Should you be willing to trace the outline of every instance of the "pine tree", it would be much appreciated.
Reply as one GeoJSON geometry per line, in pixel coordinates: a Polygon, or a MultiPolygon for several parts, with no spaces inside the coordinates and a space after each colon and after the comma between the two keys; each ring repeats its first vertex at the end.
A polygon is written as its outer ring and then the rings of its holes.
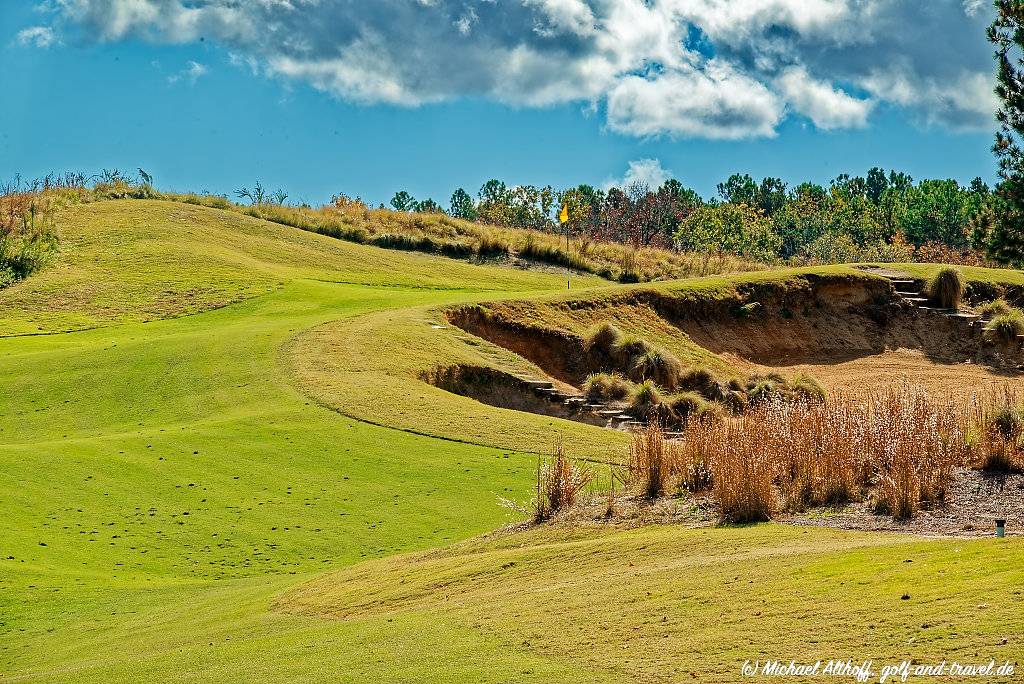
{"type": "Polygon", "coordinates": [[[1001,103],[996,115],[1000,127],[993,150],[998,162],[1000,182],[994,196],[994,221],[989,232],[987,247],[990,256],[1004,263],[1018,264],[1024,261],[1024,151],[1021,147],[1021,141],[1024,136],[1024,62],[1021,58],[1021,51],[1024,47],[1024,0],[995,0],[997,16],[988,30],[988,39],[994,45],[997,64],[997,84],[996,91],[1001,103]]]}

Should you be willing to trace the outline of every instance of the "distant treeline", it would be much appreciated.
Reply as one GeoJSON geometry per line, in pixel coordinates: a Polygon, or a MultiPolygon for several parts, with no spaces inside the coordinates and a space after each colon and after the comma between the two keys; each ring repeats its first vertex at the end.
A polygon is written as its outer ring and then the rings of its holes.
{"type": "Polygon", "coordinates": [[[717,186],[717,197],[705,198],[673,178],[654,189],[640,182],[604,190],[587,185],[558,190],[551,187],[510,186],[499,180],[486,181],[474,198],[462,188],[455,190],[446,209],[431,199],[418,201],[404,190],[395,194],[390,205],[398,211],[436,213],[488,224],[568,233],[573,237],[617,242],[637,247],[653,246],[691,252],[727,252],[757,261],[818,263],[863,260],[901,261],[906,260],[983,263],[988,259],[993,193],[979,177],[964,187],[954,180],[923,180],[916,183],[905,173],[873,168],[864,176],[839,175],[827,187],[807,182],[791,187],[778,178],[766,177],[759,182],[746,174],[735,174],[717,186]],[[569,223],[560,226],[558,216],[564,206],[568,209],[569,223]]]}

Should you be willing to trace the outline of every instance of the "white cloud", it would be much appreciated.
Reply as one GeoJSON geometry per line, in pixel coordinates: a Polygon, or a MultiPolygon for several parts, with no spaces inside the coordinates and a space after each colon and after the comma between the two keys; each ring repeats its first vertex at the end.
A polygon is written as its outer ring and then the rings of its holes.
{"type": "Polygon", "coordinates": [[[626,188],[635,183],[644,185],[651,189],[657,189],[667,180],[672,177],[671,171],[664,169],[659,159],[642,159],[629,162],[627,171],[622,179],[610,179],[604,183],[604,189],[607,190],[612,187],[626,188]]]}
{"type": "Polygon", "coordinates": [[[897,67],[887,70],[876,70],[863,79],[863,86],[883,100],[912,108],[919,120],[930,125],[942,124],[957,129],[973,129],[978,127],[978,122],[984,122],[990,127],[995,125],[994,113],[999,104],[988,75],[962,70],[941,82],[930,78],[923,79],[917,78],[905,68],[897,67]]]}
{"type": "Polygon", "coordinates": [[[717,139],[737,139],[752,136],[772,136],[784,113],[783,102],[763,84],[735,71],[727,65],[712,60],[706,70],[682,70],[661,74],[654,78],[630,76],[621,79],[608,95],[608,123],[611,130],[643,137],[665,134],[684,137],[701,137],[717,139]]]}
{"type": "Polygon", "coordinates": [[[545,23],[542,19],[534,29],[543,35],[552,35],[562,32],[567,32],[582,36],[591,35],[595,30],[595,17],[590,7],[582,0],[523,0],[524,5],[537,8],[547,18],[545,23]]]}
{"type": "Polygon", "coordinates": [[[984,0],[963,0],[963,8],[965,13],[969,16],[973,16],[979,13],[988,3],[984,0]]]}
{"type": "Polygon", "coordinates": [[[204,65],[194,61],[189,61],[185,69],[168,77],[168,83],[173,84],[180,82],[185,82],[193,86],[200,78],[208,73],[208,68],[204,65]]]}
{"type": "Polygon", "coordinates": [[[792,67],[782,72],[776,82],[782,94],[795,110],[811,119],[816,127],[825,130],[844,128],[863,127],[867,124],[867,119],[873,107],[873,102],[866,99],[857,99],[823,81],[813,79],[804,67],[792,67]]]}
{"type": "Polygon", "coordinates": [[[32,26],[24,29],[18,32],[16,36],[17,43],[23,46],[32,46],[40,48],[47,48],[57,43],[57,38],[52,28],[44,26],[32,26]]]}
{"type": "Polygon", "coordinates": [[[256,73],[308,83],[337,97],[364,103],[383,102],[411,106],[474,95],[524,107],[573,102],[607,108],[609,129],[630,135],[732,138],[771,136],[789,112],[801,113],[822,129],[865,126],[875,106],[888,104],[904,109],[914,120],[956,127],[990,127],[993,113],[991,53],[983,32],[993,12],[984,0],[932,0],[926,4],[896,0],[458,0],[246,0],[51,0],[56,27],[103,41],[135,39],[185,44],[203,39],[219,43],[256,73]]]}

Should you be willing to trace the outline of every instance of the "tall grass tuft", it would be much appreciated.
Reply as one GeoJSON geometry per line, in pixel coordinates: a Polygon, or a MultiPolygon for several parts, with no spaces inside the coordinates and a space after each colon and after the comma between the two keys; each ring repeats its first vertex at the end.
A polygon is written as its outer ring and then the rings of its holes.
{"type": "Polygon", "coordinates": [[[960,307],[964,292],[964,284],[958,269],[950,267],[944,267],[939,270],[927,284],[926,290],[929,300],[938,307],[953,309],[960,307]]]}
{"type": "Polygon", "coordinates": [[[980,405],[977,411],[977,466],[986,471],[1000,473],[1024,471],[1024,449],[1021,444],[1024,439],[1024,413],[1015,392],[1008,388],[1003,390],[997,401],[980,405]]]}
{"type": "MultiPolygon", "coordinates": [[[[877,511],[904,518],[945,499],[954,468],[984,461],[983,454],[1006,463],[1020,463],[1020,442],[1024,426],[1022,414],[996,410],[1000,406],[1019,406],[1014,397],[997,400],[989,397],[967,401],[935,398],[919,387],[900,385],[864,398],[839,394],[792,400],[781,396],[765,400],[741,414],[723,417],[708,413],[691,416],[679,438],[659,450],[644,441],[635,443],[642,458],[630,457],[631,476],[634,482],[645,482],[651,467],[647,453],[666,459],[667,482],[675,479],[688,489],[710,488],[725,521],[746,522],[769,519],[778,509],[797,510],[860,499],[871,491],[877,511]]],[[[645,440],[660,432],[645,432],[645,440]]]]}
{"type": "Polygon", "coordinates": [[[584,339],[584,350],[591,355],[598,364],[603,365],[610,363],[623,335],[622,331],[612,323],[606,321],[597,325],[589,331],[584,339]]]}
{"type": "Polygon", "coordinates": [[[798,373],[789,381],[789,388],[795,395],[804,400],[817,402],[825,400],[826,393],[822,385],[813,377],[805,373],[798,373]]]}
{"type": "Polygon", "coordinates": [[[634,359],[647,353],[653,349],[645,340],[637,336],[630,334],[623,334],[617,340],[612,350],[612,358],[619,367],[629,369],[632,365],[634,359]]]}
{"type": "Polygon", "coordinates": [[[629,453],[628,470],[631,477],[631,483],[639,489],[647,498],[654,499],[667,493],[674,458],[670,455],[671,448],[670,443],[665,440],[662,429],[655,421],[643,429],[633,432],[629,453]]]}
{"type": "Polygon", "coordinates": [[[630,398],[629,413],[637,418],[643,420],[655,421],[661,417],[663,410],[664,398],[658,387],[652,381],[648,380],[635,386],[630,398]]]}
{"type": "Polygon", "coordinates": [[[998,315],[1007,314],[1015,310],[1004,298],[998,298],[997,299],[981,303],[977,307],[978,313],[987,318],[991,318],[998,315]]]}
{"type": "Polygon", "coordinates": [[[660,386],[669,389],[673,389],[677,386],[682,369],[682,365],[676,357],[666,350],[658,348],[650,348],[643,353],[632,358],[630,362],[630,375],[633,380],[640,381],[651,380],[660,386]]]}
{"type": "Polygon", "coordinates": [[[714,401],[724,398],[726,391],[722,386],[713,372],[704,366],[696,366],[688,369],[681,374],[678,381],[678,389],[697,392],[707,399],[714,401]]]}
{"type": "Polygon", "coordinates": [[[555,447],[551,458],[544,462],[539,462],[537,472],[537,486],[533,509],[533,520],[539,523],[550,519],[559,513],[574,506],[582,492],[593,479],[591,470],[577,466],[566,456],[563,444],[559,442],[555,447]]]}
{"type": "Polygon", "coordinates": [[[634,385],[620,374],[602,372],[591,374],[585,381],[582,388],[586,399],[592,403],[599,403],[622,400],[628,397],[633,390],[634,385]]]}
{"type": "Polygon", "coordinates": [[[1019,310],[1013,310],[993,316],[985,328],[984,333],[986,340],[1005,345],[1015,343],[1020,335],[1024,335],[1024,317],[1019,310]]]}

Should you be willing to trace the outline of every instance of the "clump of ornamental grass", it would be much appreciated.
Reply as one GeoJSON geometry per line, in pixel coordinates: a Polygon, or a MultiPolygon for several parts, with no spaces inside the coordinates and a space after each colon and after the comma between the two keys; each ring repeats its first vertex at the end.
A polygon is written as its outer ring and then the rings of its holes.
{"type": "Polygon", "coordinates": [[[584,338],[584,351],[589,354],[597,365],[608,365],[611,361],[620,341],[623,337],[622,331],[612,323],[605,321],[592,328],[584,338]]]}
{"type": "Polygon", "coordinates": [[[997,299],[981,303],[977,307],[978,313],[982,316],[989,319],[1002,314],[1007,314],[1015,310],[1004,298],[998,298],[997,299]]]}
{"type": "Polygon", "coordinates": [[[679,421],[684,422],[693,417],[699,417],[714,411],[712,403],[708,401],[705,397],[695,392],[682,392],[670,396],[665,402],[673,416],[679,421]]]}
{"type": "Polygon", "coordinates": [[[539,523],[550,519],[562,511],[572,508],[577,502],[581,493],[593,479],[591,471],[576,465],[567,457],[562,443],[557,443],[551,457],[544,462],[538,462],[536,493],[533,509],[533,521],[539,523]]]}
{"type": "Polygon", "coordinates": [[[976,465],[984,471],[1000,473],[1017,472],[1024,469],[1024,450],[1021,445],[1024,440],[1024,412],[1021,408],[1015,392],[1009,388],[1005,388],[997,400],[978,409],[976,421],[979,424],[976,465]]]}
{"type": "Polygon", "coordinates": [[[985,327],[984,334],[987,340],[1004,345],[1015,343],[1020,335],[1024,334],[1024,316],[1020,311],[1012,310],[1010,312],[999,314],[993,317],[985,327]]]}
{"type": "Polygon", "coordinates": [[[926,286],[927,297],[935,305],[942,308],[953,309],[958,308],[964,295],[964,284],[958,269],[950,267],[943,267],[929,280],[926,286]]]}
{"type": "MultiPolygon", "coordinates": [[[[975,449],[985,448],[970,436],[981,412],[974,403],[935,399],[920,388],[901,385],[866,398],[835,394],[818,397],[789,399],[783,393],[751,406],[745,413],[723,417],[711,412],[690,416],[680,436],[659,452],[645,442],[643,447],[667,460],[668,479],[694,491],[711,486],[711,497],[718,503],[723,519],[734,523],[767,520],[779,509],[796,510],[854,500],[872,490],[876,510],[902,518],[914,516],[920,508],[944,501],[954,467],[970,464],[975,449]]],[[[635,482],[647,482],[648,471],[631,464],[631,476],[635,482]]],[[[989,430],[985,439],[993,443],[995,433],[989,430]]],[[[757,382],[774,382],[770,377],[757,382]]]]}
{"type": "Polygon", "coordinates": [[[630,334],[623,334],[617,341],[612,350],[613,357],[618,366],[622,368],[630,368],[634,359],[648,353],[652,349],[645,340],[637,336],[630,334]]]}
{"type": "Polygon", "coordinates": [[[664,397],[658,387],[652,381],[648,380],[635,386],[630,398],[629,413],[636,418],[643,420],[652,420],[658,418],[663,412],[664,397]]]}
{"type": "Polygon", "coordinates": [[[634,386],[629,380],[616,373],[601,372],[589,375],[585,381],[582,388],[586,399],[592,403],[599,403],[622,400],[630,396],[634,386]]]}
{"type": "Polygon", "coordinates": [[[662,429],[657,422],[652,422],[643,429],[632,433],[627,470],[630,474],[630,480],[648,499],[655,499],[665,494],[668,490],[673,458],[671,445],[665,438],[662,429]]]}
{"type": "Polygon", "coordinates": [[[680,375],[678,382],[678,387],[684,390],[697,392],[708,399],[715,400],[721,397],[722,391],[718,380],[713,372],[707,368],[702,366],[696,366],[688,369],[680,375]]]}
{"type": "Polygon", "coordinates": [[[789,389],[794,395],[803,400],[817,402],[822,401],[826,398],[826,393],[823,387],[816,379],[809,375],[804,373],[799,373],[793,377],[789,383],[789,389]]]}
{"type": "Polygon", "coordinates": [[[682,370],[682,365],[675,356],[663,349],[652,348],[632,358],[630,364],[631,378],[637,381],[651,380],[662,387],[670,389],[676,387],[682,370]]]}
{"type": "Polygon", "coordinates": [[[781,395],[780,386],[785,384],[770,378],[761,378],[754,381],[748,388],[747,393],[748,402],[752,405],[763,404],[773,400],[778,399],[781,395]]]}

